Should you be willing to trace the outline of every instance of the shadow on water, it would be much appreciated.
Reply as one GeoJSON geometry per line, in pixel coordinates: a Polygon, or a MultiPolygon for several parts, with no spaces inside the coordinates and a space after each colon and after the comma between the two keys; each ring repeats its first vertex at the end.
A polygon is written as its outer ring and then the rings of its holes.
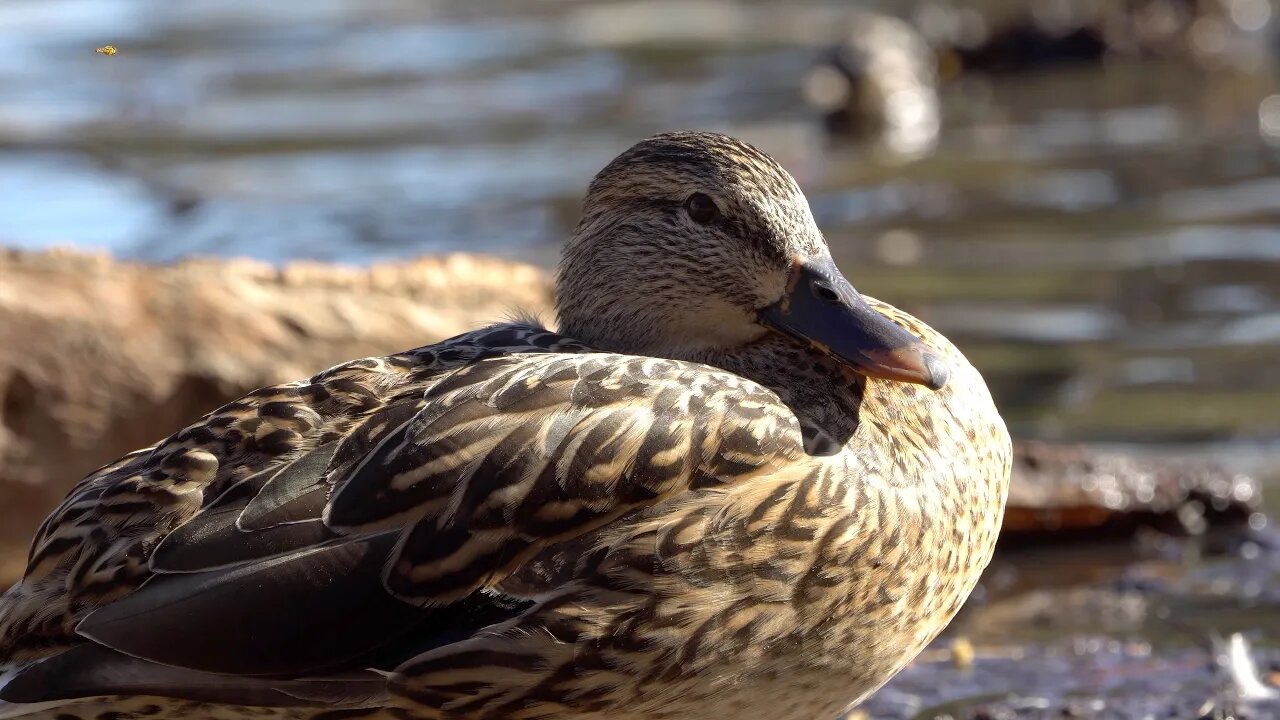
{"type": "MultiPolygon", "coordinates": [[[[228,3],[210,0],[9,0],[0,7],[0,243],[30,247],[69,244],[104,247],[121,256],[163,261],[194,253],[360,261],[458,249],[492,252],[549,265],[574,222],[585,182],[613,155],[643,135],[675,128],[719,129],[749,138],[779,158],[801,180],[838,259],[860,289],[924,316],[957,341],[986,375],[1011,426],[1019,435],[1147,444],[1148,451],[1204,453],[1271,479],[1274,512],[1280,463],[1280,110],[1271,63],[1228,71],[1138,60],[949,84],[942,93],[943,129],[932,152],[908,159],[828,138],[802,100],[801,81],[818,49],[837,38],[848,8],[838,3],[579,1],[425,3],[406,0],[326,0],[308,3],[228,3]],[[109,58],[93,51],[108,42],[120,50],[109,58]]],[[[1036,621],[1062,601],[1084,596],[1084,619],[1117,618],[1114,629],[1155,643],[1168,634],[1146,609],[1160,594],[1141,594],[1142,613],[1125,596],[1143,583],[1195,583],[1204,571],[1181,550],[1139,554],[1127,547],[1008,552],[986,582],[987,606],[960,626],[980,640],[1011,639],[1009,628],[1048,630],[1017,639],[1041,643],[1102,627],[1036,621]]],[[[1194,627],[1255,629],[1259,642],[1277,642],[1275,613],[1241,612],[1238,600],[1188,591],[1173,614],[1208,619],[1194,627]]],[[[1264,589],[1248,600],[1259,607],[1278,599],[1274,577],[1255,565],[1245,576],[1264,589]]]]}

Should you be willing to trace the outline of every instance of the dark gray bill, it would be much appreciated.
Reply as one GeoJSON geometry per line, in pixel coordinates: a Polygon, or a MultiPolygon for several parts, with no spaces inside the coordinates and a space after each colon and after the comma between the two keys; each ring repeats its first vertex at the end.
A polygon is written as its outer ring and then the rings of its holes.
{"type": "Polygon", "coordinates": [[[937,391],[944,386],[949,376],[949,368],[915,336],[869,306],[840,272],[831,257],[798,259],[793,266],[786,293],[780,301],[760,311],[759,317],[762,324],[810,344],[859,372],[870,377],[920,384],[937,391]]]}

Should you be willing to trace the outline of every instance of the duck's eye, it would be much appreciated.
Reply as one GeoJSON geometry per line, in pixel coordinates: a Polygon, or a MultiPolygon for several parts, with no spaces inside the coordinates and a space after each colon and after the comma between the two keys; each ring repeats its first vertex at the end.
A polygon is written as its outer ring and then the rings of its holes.
{"type": "Polygon", "coordinates": [[[703,225],[709,224],[720,217],[720,210],[714,201],[708,195],[701,193],[693,193],[685,202],[684,207],[690,218],[696,223],[703,225]]]}

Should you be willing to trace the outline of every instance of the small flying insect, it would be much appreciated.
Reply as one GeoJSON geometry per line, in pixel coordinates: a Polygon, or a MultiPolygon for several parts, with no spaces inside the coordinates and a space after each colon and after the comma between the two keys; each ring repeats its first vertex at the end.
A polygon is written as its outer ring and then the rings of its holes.
{"type": "Polygon", "coordinates": [[[105,45],[105,46],[97,48],[96,52],[103,55],[110,56],[116,55],[118,51],[116,47],[112,45],[105,45]]]}

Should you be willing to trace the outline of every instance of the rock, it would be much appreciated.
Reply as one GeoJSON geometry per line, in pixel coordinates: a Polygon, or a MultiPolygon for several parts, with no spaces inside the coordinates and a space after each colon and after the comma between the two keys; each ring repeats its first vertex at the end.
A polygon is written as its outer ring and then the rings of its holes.
{"type": "Polygon", "coordinates": [[[1212,525],[1242,523],[1261,508],[1260,492],[1255,478],[1232,472],[1213,463],[1135,456],[1099,450],[1080,445],[1027,441],[1015,442],[1013,479],[1003,528],[1005,540],[1061,539],[1126,535],[1143,526],[1180,534],[1200,534],[1212,525]]]}
{"type": "Polygon", "coordinates": [[[357,357],[383,354],[433,342],[500,318],[518,309],[550,316],[550,287],[544,272],[530,266],[460,254],[357,269],[299,261],[280,268],[247,260],[195,260],[159,267],[117,261],[105,256],[70,252],[0,251],[0,504],[0,580],[18,575],[28,539],[44,516],[82,475],[132,449],[150,444],[214,408],[256,387],[306,377],[334,364],[357,357]]]}
{"type": "MultiPolygon", "coordinates": [[[[42,518],[77,480],[93,469],[133,449],[148,445],[222,404],[262,385],[303,378],[336,363],[363,356],[380,355],[434,342],[521,310],[552,319],[549,275],[531,266],[465,254],[356,268],[297,261],[280,268],[248,260],[192,260],[169,266],[136,264],[84,253],[0,251],[0,582],[19,574],[28,540],[42,518]]],[[[1005,530],[1017,537],[1128,531],[1141,524],[1186,526],[1247,517],[1259,504],[1254,481],[1216,469],[1107,455],[1074,446],[1016,442],[1017,460],[1005,530]]]]}

